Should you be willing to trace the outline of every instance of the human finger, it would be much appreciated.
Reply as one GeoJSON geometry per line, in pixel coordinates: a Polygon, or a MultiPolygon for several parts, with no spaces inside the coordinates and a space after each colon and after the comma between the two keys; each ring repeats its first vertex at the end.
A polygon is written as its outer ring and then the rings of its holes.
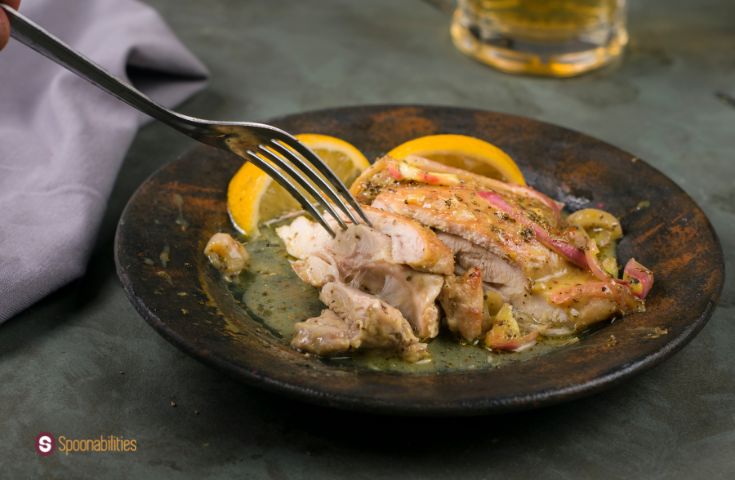
{"type": "Polygon", "coordinates": [[[0,10],[0,50],[4,48],[7,43],[9,39],[10,29],[9,21],[4,11],[0,10]]]}

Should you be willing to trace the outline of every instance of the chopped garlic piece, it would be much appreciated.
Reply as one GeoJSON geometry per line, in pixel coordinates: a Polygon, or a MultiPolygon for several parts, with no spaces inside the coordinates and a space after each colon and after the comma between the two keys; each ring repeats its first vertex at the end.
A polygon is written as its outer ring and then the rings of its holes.
{"type": "Polygon", "coordinates": [[[231,235],[224,233],[216,233],[210,239],[205,247],[204,252],[212,265],[225,275],[225,279],[229,280],[234,276],[239,275],[246,266],[249,260],[249,255],[244,245],[236,240],[231,235]]]}

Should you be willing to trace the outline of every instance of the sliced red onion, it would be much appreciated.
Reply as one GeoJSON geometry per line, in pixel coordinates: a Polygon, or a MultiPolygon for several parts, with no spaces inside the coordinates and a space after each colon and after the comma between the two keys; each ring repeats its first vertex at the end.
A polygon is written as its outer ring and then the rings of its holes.
{"type": "Polygon", "coordinates": [[[542,242],[559,253],[573,264],[583,269],[588,267],[585,252],[564,240],[556,238],[550,236],[548,232],[539,226],[539,228],[549,240],[545,243],[542,235],[540,238],[542,242]]]}
{"type": "Polygon", "coordinates": [[[405,163],[388,163],[386,168],[389,174],[397,181],[406,180],[411,180],[432,185],[439,185],[452,186],[457,185],[461,182],[455,174],[436,172],[428,172],[405,163]]]}
{"type": "Polygon", "coordinates": [[[557,221],[561,219],[561,212],[564,206],[565,205],[552,199],[546,195],[531,187],[512,184],[489,178],[483,179],[483,181],[486,185],[498,191],[505,192],[516,195],[533,198],[550,208],[554,214],[557,221]]]}
{"type": "Polygon", "coordinates": [[[461,183],[458,177],[454,174],[435,172],[422,172],[416,172],[416,176],[415,180],[432,185],[455,186],[461,183]]]}
{"type": "Polygon", "coordinates": [[[558,221],[561,216],[561,212],[563,208],[563,204],[554,200],[532,187],[511,185],[511,191],[515,191],[522,194],[524,193],[528,196],[532,197],[549,207],[555,215],[558,221]]]}
{"type": "Polygon", "coordinates": [[[403,179],[403,176],[398,167],[395,163],[390,162],[387,164],[387,168],[388,172],[394,179],[399,181],[403,179]]]}
{"type": "Polygon", "coordinates": [[[619,308],[621,313],[625,314],[640,311],[644,311],[642,299],[636,296],[631,290],[626,282],[611,278],[606,282],[590,281],[554,292],[549,299],[552,303],[559,305],[567,305],[571,302],[583,298],[606,298],[614,302],[619,308]]]}
{"type": "Polygon", "coordinates": [[[565,288],[553,293],[549,298],[552,303],[559,305],[563,305],[581,297],[608,298],[614,293],[613,287],[615,286],[609,282],[592,282],[587,282],[567,288],[565,288]]]}
{"type": "Polygon", "coordinates": [[[600,280],[604,281],[613,279],[602,267],[598,257],[599,251],[596,243],[593,239],[589,238],[587,240],[587,247],[585,251],[585,257],[587,266],[593,275],[600,280]]]}
{"type": "Polygon", "coordinates": [[[627,263],[625,267],[622,280],[611,276],[603,269],[599,261],[598,254],[599,251],[594,240],[588,239],[586,252],[586,257],[589,269],[599,280],[611,280],[616,283],[627,287],[632,294],[639,298],[644,299],[652,287],[654,279],[651,271],[632,258],[627,263]]]}
{"type": "Polygon", "coordinates": [[[642,265],[633,258],[631,258],[626,264],[624,268],[623,279],[628,285],[629,288],[634,295],[641,299],[645,298],[653,286],[654,280],[653,272],[642,265]]]}
{"type": "Polygon", "coordinates": [[[539,241],[547,247],[555,251],[572,263],[582,268],[588,268],[585,252],[566,241],[558,238],[552,237],[547,230],[529,219],[522,213],[520,209],[508,203],[500,194],[490,191],[479,191],[478,195],[489,203],[494,207],[502,211],[524,226],[532,229],[539,241]]]}
{"type": "Polygon", "coordinates": [[[536,344],[536,340],[538,336],[538,331],[533,331],[521,337],[499,340],[494,339],[489,343],[487,344],[491,349],[518,352],[525,350],[536,344]]]}

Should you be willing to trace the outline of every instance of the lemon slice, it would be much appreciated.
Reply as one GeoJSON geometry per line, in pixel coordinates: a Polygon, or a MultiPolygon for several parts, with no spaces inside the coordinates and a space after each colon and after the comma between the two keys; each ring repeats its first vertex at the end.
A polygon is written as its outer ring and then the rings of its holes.
{"type": "Polygon", "coordinates": [[[502,150],[491,143],[469,136],[453,134],[442,134],[421,137],[408,141],[396,147],[387,154],[392,157],[400,160],[412,155],[420,156],[453,167],[460,168],[503,181],[520,185],[525,185],[526,183],[522,173],[511,157],[502,150]]]}
{"type": "MultiPolygon", "coordinates": [[[[279,217],[291,211],[300,210],[300,204],[282,187],[273,181],[268,175],[251,163],[245,163],[232,178],[228,187],[227,202],[228,212],[235,227],[245,235],[254,236],[258,234],[258,225],[265,221],[279,217]]],[[[351,144],[338,138],[319,134],[300,134],[295,137],[317,154],[335,173],[342,181],[349,185],[369,163],[363,154],[351,144]]]]}

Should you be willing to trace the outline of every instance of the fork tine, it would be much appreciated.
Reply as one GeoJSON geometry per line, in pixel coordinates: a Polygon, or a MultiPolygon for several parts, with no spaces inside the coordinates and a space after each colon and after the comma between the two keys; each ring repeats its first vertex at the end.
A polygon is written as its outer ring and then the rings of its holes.
{"type": "Polygon", "coordinates": [[[289,192],[302,206],[309,213],[334,237],[335,233],[320,213],[310,202],[281,172],[266,161],[262,159],[255,153],[249,150],[246,153],[252,163],[265,172],[272,178],[289,192]]]}
{"type": "MultiPolygon", "coordinates": [[[[310,163],[316,165],[317,169],[327,177],[331,185],[335,185],[342,195],[368,226],[372,226],[370,221],[357,201],[342,181],[334,173],[315,153],[299,142],[296,143],[301,149],[297,149],[310,163]]],[[[349,216],[356,224],[358,220],[354,218],[352,211],[348,209],[349,216]]]]}
{"type": "Polygon", "coordinates": [[[296,170],[290,162],[269,150],[264,145],[259,145],[258,149],[260,154],[264,155],[276,165],[287,173],[295,180],[333,216],[343,230],[347,228],[345,223],[329,201],[325,199],[319,190],[313,185],[296,170]]]}
{"type": "MultiPolygon", "coordinates": [[[[321,158],[305,145],[294,138],[295,144],[292,146],[323,174],[332,185],[335,185],[342,195],[354,210],[360,215],[367,225],[372,226],[373,225],[362,210],[362,209],[350,192],[350,191],[345,185],[321,158]]],[[[351,211],[348,214],[352,221],[358,223],[351,211]]]]}
{"type": "MultiPolygon", "coordinates": [[[[359,223],[352,212],[344,203],[342,197],[344,197],[353,209],[360,215],[367,225],[372,225],[360,206],[345,185],[321,158],[305,145],[289,134],[285,135],[289,141],[288,145],[290,145],[327,178],[329,186],[335,186],[342,195],[339,199],[338,205],[347,210],[347,214],[353,222],[359,223]]],[[[287,142],[281,140],[284,144],[287,142]]]]}
{"type": "Polygon", "coordinates": [[[343,211],[352,222],[356,224],[360,223],[358,219],[341,196],[337,192],[332,184],[331,184],[319,175],[311,164],[311,163],[303,159],[292,150],[288,149],[285,145],[274,139],[271,139],[271,146],[275,149],[282,155],[286,156],[292,162],[314,182],[329,198],[333,202],[343,211]]]}

